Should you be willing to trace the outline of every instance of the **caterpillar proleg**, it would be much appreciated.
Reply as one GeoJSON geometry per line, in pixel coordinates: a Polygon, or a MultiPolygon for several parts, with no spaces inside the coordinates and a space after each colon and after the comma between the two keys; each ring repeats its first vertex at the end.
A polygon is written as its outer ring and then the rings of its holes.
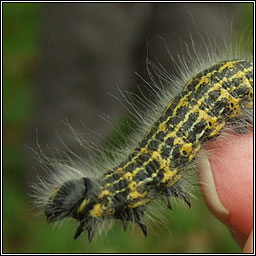
{"type": "Polygon", "coordinates": [[[149,204],[160,197],[165,201],[168,208],[172,208],[169,199],[173,197],[181,198],[191,208],[191,204],[188,194],[183,188],[183,180],[190,168],[194,167],[199,152],[208,141],[217,138],[227,127],[234,127],[238,133],[246,133],[253,120],[252,110],[253,106],[253,64],[250,58],[238,53],[222,54],[211,55],[210,49],[207,56],[198,56],[197,63],[190,64],[191,68],[184,62],[179,63],[180,68],[189,71],[178,80],[170,78],[168,82],[177,84],[181,89],[175,96],[167,86],[157,97],[159,104],[154,111],[156,116],[150,121],[145,117],[146,130],[129,149],[127,153],[115,161],[111,167],[103,167],[95,174],[93,166],[91,172],[70,166],[59,165],[60,169],[58,173],[52,176],[51,181],[41,181],[40,187],[34,186],[37,194],[36,199],[41,206],[43,212],[49,222],[53,223],[71,217],[78,221],[79,225],[73,238],[78,238],[82,232],[87,231],[89,241],[91,241],[98,226],[109,220],[121,220],[125,229],[129,221],[138,224],[145,236],[147,235],[147,227],[143,219],[149,204]]]}

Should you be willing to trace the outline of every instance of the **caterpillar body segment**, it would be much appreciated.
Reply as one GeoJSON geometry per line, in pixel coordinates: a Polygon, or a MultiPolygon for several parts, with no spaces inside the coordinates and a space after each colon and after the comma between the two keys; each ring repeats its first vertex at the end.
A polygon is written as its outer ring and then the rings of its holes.
{"type": "Polygon", "coordinates": [[[190,166],[195,160],[199,151],[206,142],[217,137],[226,126],[234,125],[238,133],[247,133],[248,125],[252,124],[253,90],[253,64],[244,60],[236,59],[219,62],[195,75],[186,83],[182,91],[169,102],[158,119],[146,133],[144,137],[130,153],[127,158],[118,165],[106,171],[101,177],[93,179],[86,177],[67,180],[53,191],[44,208],[44,212],[49,222],[55,222],[70,216],[81,222],[73,238],[77,238],[85,229],[88,233],[88,240],[92,240],[97,225],[107,219],[121,219],[125,230],[127,222],[133,222],[138,224],[146,237],[147,229],[143,221],[143,216],[148,203],[157,198],[162,197],[166,203],[167,207],[171,209],[169,197],[177,197],[183,199],[190,208],[191,204],[188,196],[182,189],[182,180],[186,167],[190,166]]]}

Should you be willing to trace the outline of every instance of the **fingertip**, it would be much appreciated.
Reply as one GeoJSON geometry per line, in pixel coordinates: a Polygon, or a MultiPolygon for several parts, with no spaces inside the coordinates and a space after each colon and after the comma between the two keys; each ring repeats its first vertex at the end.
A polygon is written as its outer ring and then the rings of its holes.
{"type": "Polygon", "coordinates": [[[200,162],[199,171],[199,179],[200,187],[204,197],[205,201],[212,213],[231,229],[231,233],[238,243],[243,247],[252,229],[253,221],[253,146],[252,133],[249,134],[241,136],[231,136],[230,140],[224,141],[215,141],[207,145],[206,150],[214,152],[214,154],[208,154],[204,152],[200,162]]]}

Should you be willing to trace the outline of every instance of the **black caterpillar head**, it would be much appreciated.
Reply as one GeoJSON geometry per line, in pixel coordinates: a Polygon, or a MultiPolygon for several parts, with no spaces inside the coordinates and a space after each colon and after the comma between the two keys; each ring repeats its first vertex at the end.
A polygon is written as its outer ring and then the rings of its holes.
{"type": "Polygon", "coordinates": [[[93,186],[91,180],[87,178],[83,178],[79,179],[75,179],[69,180],[65,182],[61,185],[55,189],[52,195],[49,199],[45,207],[44,212],[47,218],[47,222],[53,222],[61,220],[67,217],[73,216],[83,200],[88,195],[88,191],[92,191],[91,190],[93,186]]]}

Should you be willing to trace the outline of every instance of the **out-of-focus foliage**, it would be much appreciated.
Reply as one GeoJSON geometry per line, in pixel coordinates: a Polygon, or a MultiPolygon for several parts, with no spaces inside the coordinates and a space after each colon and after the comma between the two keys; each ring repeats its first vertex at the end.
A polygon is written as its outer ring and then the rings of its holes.
{"type": "MultiPolygon", "coordinates": [[[[75,221],[68,221],[59,227],[54,228],[46,222],[45,218],[36,216],[32,213],[26,186],[24,154],[25,133],[30,120],[34,102],[33,83],[39,52],[40,26],[40,20],[45,4],[37,3],[3,3],[3,10],[3,241],[4,253],[87,253],[91,252],[106,253],[128,253],[153,252],[184,253],[222,253],[227,252],[231,253],[240,252],[240,248],[232,238],[227,228],[212,216],[205,205],[199,192],[195,192],[198,199],[193,199],[192,209],[188,209],[182,203],[175,206],[172,212],[168,210],[161,210],[162,214],[168,221],[160,228],[157,222],[152,224],[146,239],[138,228],[130,228],[124,233],[120,224],[116,224],[106,235],[98,238],[91,245],[87,241],[87,237],[82,235],[78,240],[73,241],[73,235],[77,225],[75,221]]],[[[245,27],[252,16],[252,4],[241,4],[240,10],[241,28],[245,27]]]]}

